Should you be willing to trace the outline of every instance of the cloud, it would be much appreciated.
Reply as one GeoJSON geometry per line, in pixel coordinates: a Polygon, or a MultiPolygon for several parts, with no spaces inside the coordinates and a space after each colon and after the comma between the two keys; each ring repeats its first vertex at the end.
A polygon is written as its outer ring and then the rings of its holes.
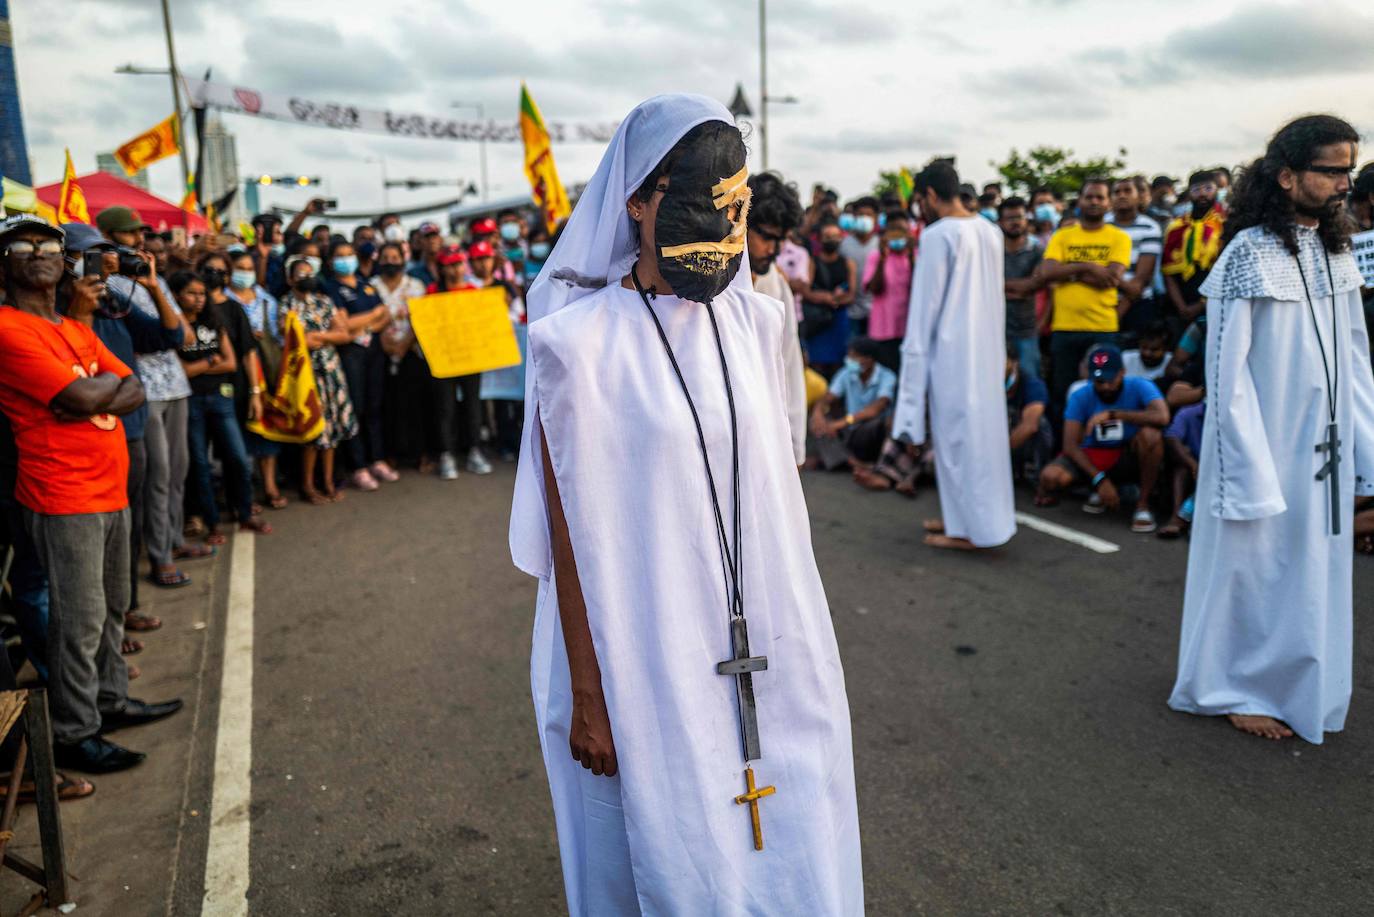
{"type": "Polygon", "coordinates": [[[1165,49],[1187,63],[1241,76],[1297,76],[1370,69],[1374,64],[1374,16],[1353,11],[1339,4],[1321,3],[1290,7],[1271,4],[1260,4],[1240,9],[1216,23],[1179,31],[1165,41],[1165,49]]]}
{"type": "Polygon", "coordinates": [[[294,93],[317,96],[326,100],[344,99],[348,96],[393,96],[416,89],[415,72],[405,60],[373,35],[344,35],[330,22],[266,17],[252,20],[244,35],[245,55],[236,75],[238,80],[252,87],[277,87],[294,93]]]}

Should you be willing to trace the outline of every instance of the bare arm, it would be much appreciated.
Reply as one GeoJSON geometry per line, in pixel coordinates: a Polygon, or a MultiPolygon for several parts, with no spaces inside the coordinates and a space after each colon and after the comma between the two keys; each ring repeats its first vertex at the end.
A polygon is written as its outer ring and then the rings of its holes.
{"type": "Polygon", "coordinates": [[[122,379],[110,371],[91,378],[79,378],[74,380],[52,399],[50,407],[59,414],[71,417],[89,417],[100,413],[127,414],[143,403],[145,396],[141,384],[133,373],[122,379]]]}
{"type": "Polygon", "coordinates": [[[145,393],[140,381],[136,375],[131,374],[121,380],[113,396],[105,408],[105,412],[119,416],[127,415],[145,403],[145,393]]]}
{"type": "Polygon", "coordinates": [[[572,688],[573,706],[570,734],[570,750],[573,758],[597,775],[615,776],[618,768],[611,727],[601,682],[601,674],[587,617],[587,611],[577,571],[573,548],[542,425],[539,430],[545,486],[550,513],[554,576],[572,688]]]}
{"type": "Polygon", "coordinates": [[[1014,450],[1018,448],[1031,438],[1038,430],[1040,420],[1044,413],[1045,405],[1039,401],[1024,406],[1020,419],[1016,427],[1010,431],[1010,448],[1014,450]]]}
{"type": "Polygon", "coordinates": [[[854,302],[857,294],[857,271],[852,261],[845,259],[847,270],[847,282],[846,289],[835,292],[832,296],[832,302],[836,308],[849,305],[854,302]]]}

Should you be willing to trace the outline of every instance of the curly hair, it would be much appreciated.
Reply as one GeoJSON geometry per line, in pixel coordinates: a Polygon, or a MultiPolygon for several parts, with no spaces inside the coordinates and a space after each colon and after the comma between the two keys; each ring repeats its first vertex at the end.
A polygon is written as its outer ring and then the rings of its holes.
{"type": "Polygon", "coordinates": [[[748,217],[749,222],[754,225],[776,227],[781,233],[788,233],[801,224],[803,212],[799,197],[794,187],[787,185],[777,172],[763,172],[749,176],[748,185],[752,195],[748,217]]]}
{"type": "MultiPolygon", "coordinates": [[[[1343,142],[1358,143],[1359,135],[1349,123],[1331,115],[1308,115],[1294,120],[1280,129],[1269,142],[1264,155],[1242,170],[1236,183],[1223,234],[1223,245],[1228,244],[1241,230],[1254,226],[1262,226],[1282,240],[1292,254],[1299,252],[1295,227],[1296,210],[1291,199],[1277,181],[1282,169],[1302,170],[1310,166],[1320,147],[1343,142]]],[[[1320,219],[1317,232],[1324,246],[1330,252],[1344,251],[1349,247],[1350,224],[1344,211],[1320,219]]]]}

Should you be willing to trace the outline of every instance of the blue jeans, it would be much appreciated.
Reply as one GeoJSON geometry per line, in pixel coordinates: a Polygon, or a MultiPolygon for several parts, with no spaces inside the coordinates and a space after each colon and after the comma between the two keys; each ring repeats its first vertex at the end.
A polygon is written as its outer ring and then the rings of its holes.
{"type": "Polygon", "coordinates": [[[1025,337],[1013,337],[1008,339],[1008,344],[1015,347],[1018,354],[1018,361],[1021,372],[1041,378],[1041,355],[1038,334],[1025,337]]]}
{"type": "Polygon", "coordinates": [[[241,523],[250,521],[253,491],[250,465],[237,419],[234,398],[217,393],[191,394],[189,401],[188,432],[193,498],[207,527],[213,530],[218,523],[218,509],[212,484],[208,450],[211,439],[222,462],[227,496],[241,523]]]}
{"type": "Polygon", "coordinates": [[[0,498],[0,510],[3,514],[8,540],[14,550],[14,557],[8,576],[25,654],[45,685],[48,679],[47,655],[49,616],[49,585],[46,571],[25,525],[22,508],[11,498],[0,498]]]}

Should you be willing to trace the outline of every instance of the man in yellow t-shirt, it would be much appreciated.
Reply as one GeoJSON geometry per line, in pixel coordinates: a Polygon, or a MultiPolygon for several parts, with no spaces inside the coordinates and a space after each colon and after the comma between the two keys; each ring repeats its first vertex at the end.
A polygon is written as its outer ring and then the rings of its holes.
{"type": "Polygon", "coordinates": [[[1054,284],[1051,335],[1051,370],[1050,387],[1052,404],[1062,409],[1068,387],[1078,378],[1080,365],[1088,350],[1097,343],[1115,344],[1121,302],[1117,291],[1131,259],[1131,240],[1127,232],[1105,222],[1110,200],[1110,185],[1106,179],[1089,179],[1083,183],[1078,200],[1079,224],[1059,228],[1049,240],[1037,276],[1044,283],[1054,284]]]}

